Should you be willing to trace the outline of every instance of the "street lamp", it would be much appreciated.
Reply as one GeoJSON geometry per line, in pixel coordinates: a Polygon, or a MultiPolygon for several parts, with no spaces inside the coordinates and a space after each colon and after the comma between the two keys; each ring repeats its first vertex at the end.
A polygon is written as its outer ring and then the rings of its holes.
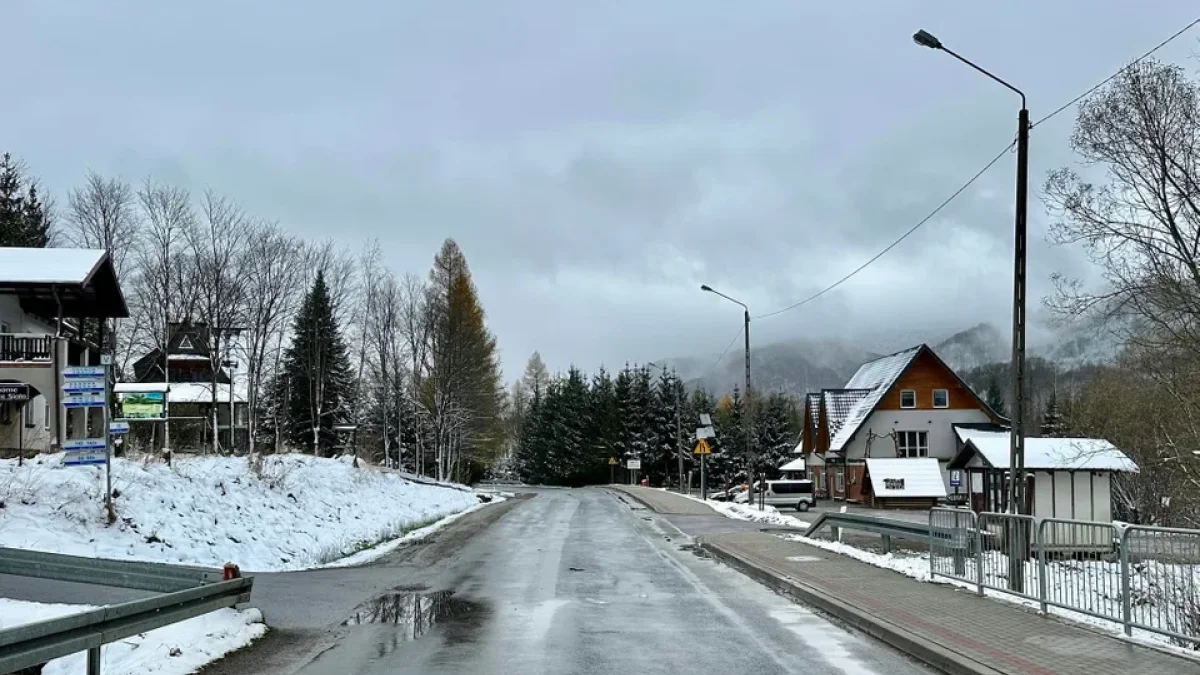
{"type": "MultiPolygon", "coordinates": [[[[681,431],[681,411],[680,388],[677,382],[673,383],[674,391],[676,438],[676,450],[678,458],[678,485],[680,490],[683,491],[684,475],[684,462],[683,447],[681,431]]],[[[667,368],[663,365],[650,362],[646,365],[658,368],[665,374],[667,368]]]]}
{"type": "Polygon", "coordinates": [[[1016,199],[1014,237],[1014,264],[1011,383],[1012,419],[1010,439],[1010,483],[1008,493],[1009,513],[1025,513],[1024,427],[1025,407],[1024,385],[1026,365],[1025,360],[1026,288],[1026,257],[1029,116],[1024,92],[944,46],[937,38],[924,30],[920,30],[912,36],[917,45],[943,51],[1019,95],[1022,101],[1018,119],[1016,199]]]}
{"type": "MultiPolygon", "coordinates": [[[[1019,95],[1022,99],[1018,118],[1016,199],[1014,237],[1014,262],[1011,381],[1012,418],[1011,422],[1008,503],[1008,513],[1024,513],[1028,510],[1025,503],[1026,479],[1024,456],[1024,411],[1026,289],[1026,247],[1029,116],[1024,93],[1010,84],[944,46],[938,39],[922,29],[913,35],[914,41],[921,46],[943,51],[1019,95]]],[[[1009,588],[1020,592],[1024,585],[1023,553],[1017,556],[1017,547],[1024,548],[1022,542],[1028,542],[1028,530],[1014,522],[1009,539],[1014,547],[1009,554],[1009,588]]]]}
{"type": "Polygon", "coordinates": [[[702,291],[713,293],[742,307],[744,311],[745,365],[745,417],[744,424],[746,440],[746,464],[748,505],[752,507],[754,495],[752,448],[753,428],[753,413],[751,393],[750,350],[750,314],[747,306],[743,303],[712,288],[705,284],[700,287],[702,291]]]}

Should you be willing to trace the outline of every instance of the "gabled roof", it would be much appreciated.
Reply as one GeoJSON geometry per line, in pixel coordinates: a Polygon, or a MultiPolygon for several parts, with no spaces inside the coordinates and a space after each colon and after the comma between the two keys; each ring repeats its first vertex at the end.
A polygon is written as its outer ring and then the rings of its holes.
{"type": "MultiPolygon", "coordinates": [[[[829,435],[832,438],[844,428],[848,417],[855,411],[862,401],[873,392],[869,389],[851,389],[828,389],[821,392],[823,399],[829,435]]],[[[830,449],[839,449],[834,447],[831,442],[830,449]]]]}
{"type": "MultiPolygon", "coordinates": [[[[1082,470],[1128,472],[1138,472],[1138,467],[1130,458],[1106,440],[1085,438],[1025,438],[1025,468],[1032,470],[1082,470]]],[[[964,468],[973,456],[978,455],[986,467],[1007,470],[1010,466],[1010,432],[955,426],[955,433],[965,446],[949,464],[949,468],[964,468]]]]}
{"type": "Polygon", "coordinates": [[[831,430],[830,451],[842,451],[847,443],[852,440],[859,429],[902,375],[921,354],[927,353],[959,382],[965,391],[974,398],[982,410],[986,411],[994,420],[1004,420],[1001,416],[990,408],[936,353],[924,343],[903,351],[880,358],[862,365],[847,384],[847,388],[868,388],[871,392],[848,414],[836,437],[831,430]]]}
{"type": "Polygon", "coordinates": [[[18,297],[25,312],[43,317],[58,317],[60,304],[63,317],[123,318],[128,316],[128,310],[120,288],[108,253],[101,249],[0,247],[0,293],[18,297]]]}
{"type": "Polygon", "coordinates": [[[792,460],[779,467],[779,471],[801,471],[806,470],[806,458],[802,457],[792,460]]]}
{"type": "Polygon", "coordinates": [[[867,390],[867,394],[862,397],[848,414],[836,434],[830,426],[830,450],[841,451],[900,376],[922,350],[927,348],[924,344],[880,358],[862,365],[847,384],[847,389],[867,390]]]}

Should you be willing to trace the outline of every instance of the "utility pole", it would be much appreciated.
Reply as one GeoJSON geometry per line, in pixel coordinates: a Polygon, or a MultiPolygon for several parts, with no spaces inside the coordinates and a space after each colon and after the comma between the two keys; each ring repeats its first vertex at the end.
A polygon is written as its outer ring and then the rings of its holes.
{"type": "MultiPolygon", "coordinates": [[[[921,46],[943,51],[1022,97],[1018,120],[1017,151],[1017,177],[1014,234],[1014,264],[1011,371],[1010,375],[1011,419],[1009,473],[1009,484],[1006,493],[1008,514],[1027,514],[1025,460],[1025,371],[1027,220],[1028,148],[1030,124],[1025,94],[1019,89],[946,47],[934,36],[921,29],[913,35],[914,42],[921,46]]],[[[1021,593],[1024,588],[1024,561],[1028,555],[1030,536],[1030,523],[1014,518],[1006,528],[1006,539],[1008,543],[1008,589],[1021,593]]]]}
{"type": "Polygon", "coordinates": [[[706,285],[701,285],[702,291],[714,293],[742,307],[744,311],[745,367],[745,386],[744,425],[746,446],[745,451],[745,469],[746,473],[748,505],[753,505],[754,492],[753,457],[752,443],[753,435],[753,417],[750,356],[750,314],[747,305],[706,285]]]}
{"type": "Polygon", "coordinates": [[[1025,467],[1025,393],[1026,275],[1028,152],[1029,128],[1029,114],[1022,94],[1022,107],[1019,113],[1019,124],[1017,146],[1017,175],[1014,238],[1014,273],[1011,396],[1012,402],[1012,432],[1010,438],[1010,502],[1009,513],[1027,513],[1025,467]]]}
{"type": "Polygon", "coordinates": [[[678,469],[679,479],[678,486],[681,491],[684,489],[684,446],[681,434],[681,384],[676,376],[673,380],[673,385],[675,388],[675,415],[678,469]]]}

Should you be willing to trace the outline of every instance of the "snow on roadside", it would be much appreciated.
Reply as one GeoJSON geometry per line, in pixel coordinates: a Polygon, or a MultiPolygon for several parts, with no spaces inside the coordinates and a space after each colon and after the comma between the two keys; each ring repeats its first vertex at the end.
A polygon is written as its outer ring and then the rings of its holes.
{"type": "MultiPolygon", "coordinates": [[[[191,619],[127,638],[102,647],[102,672],[108,675],[139,675],[143,673],[161,675],[186,675],[230,652],[245,646],[266,633],[267,629],[258,610],[224,608],[191,619]]],[[[86,605],[43,604],[0,598],[0,628],[7,628],[82,612],[94,608],[86,605]]],[[[82,652],[50,661],[43,670],[43,675],[73,675],[86,671],[86,652],[82,652]]]]}
{"type": "Polygon", "coordinates": [[[297,570],[327,564],[476,506],[479,500],[470,488],[416,483],[393,472],[362,464],[354,468],[351,457],[328,459],[293,454],[264,457],[258,466],[246,458],[214,457],[178,457],[170,468],[160,461],[113,460],[113,483],[118,522],[106,526],[102,506],[105,480],[103,467],[62,467],[62,454],[41,455],[19,468],[15,460],[0,460],[0,545],[93,557],[214,566],[233,561],[245,571],[297,570]]]}
{"type": "Polygon", "coordinates": [[[783,527],[806,529],[810,526],[809,522],[781,513],[775,507],[767,505],[760,511],[756,505],[752,507],[745,504],[734,503],[711,500],[705,500],[688,494],[672,493],[672,494],[705,504],[719,513],[734,519],[763,523],[783,527]]]}

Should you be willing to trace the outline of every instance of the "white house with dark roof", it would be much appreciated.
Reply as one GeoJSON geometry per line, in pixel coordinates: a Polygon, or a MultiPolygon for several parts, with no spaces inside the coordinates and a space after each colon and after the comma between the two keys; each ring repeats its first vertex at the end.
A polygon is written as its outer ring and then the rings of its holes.
{"type": "Polygon", "coordinates": [[[81,433],[91,416],[93,425],[99,411],[78,410],[60,411],[63,367],[94,364],[100,359],[97,345],[79,338],[76,318],[127,318],[128,312],[110,257],[105,250],[0,247],[0,454],[38,452],[60,447],[69,423],[81,433]]]}
{"type": "Polygon", "coordinates": [[[987,406],[928,346],[924,344],[863,364],[842,389],[822,391],[817,431],[808,462],[811,474],[820,471],[826,494],[835,499],[861,501],[870,495],[864,493],[867,458],[936,459],[945,486],[949,483],[948,465],[959,450],[953,426],[959,423],[1000,423],[1005,421],[987,406]]]}

